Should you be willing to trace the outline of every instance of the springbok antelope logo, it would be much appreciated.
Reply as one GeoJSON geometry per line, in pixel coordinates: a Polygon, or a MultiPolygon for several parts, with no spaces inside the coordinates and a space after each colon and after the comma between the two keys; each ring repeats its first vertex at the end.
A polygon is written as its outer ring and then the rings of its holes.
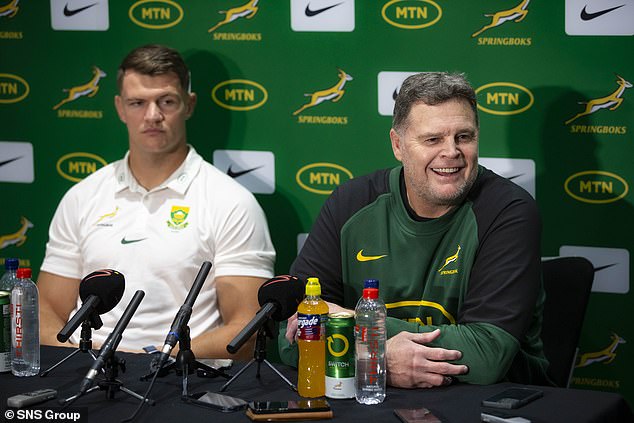
{"type": "Polygon", "coordinates": [[[21,226],[19,230],[13,233],[6,235],[0,236],[0,250],[11,245],[21,246],[27,239],[26,232],[35,225],[22,215],[21,220],[21,226]]]}
{"type": "Polygon", "coordinates": [[[119,206],[116,206],[115,210],[109,213],[104,214],[100,216],[99,217],[95,224],[96,225],[102,221],[103,220],[109,218],[114,218],[118,212],[119,210],[119,206]]]}
{"type": "Polygon", "coordinates": [[[449,264],[458,260],[460,249],[461,251],[461,247],[459,244],[456,253],[446,258],[445,261],[444,265],[438,270],[439,273],[449,264]]]}
{"type": "Polygon", "coordinates": [[[584,110],[565,122],[565,126],[569,124],[580,117],[591,114],[601,109],[608,108],[613,111],[620,106],[623,101],[622,96],[625,90],[625,89],[633,87],[632,83],[628,82],[620,76],[616,75],[617,79],[616,81],[618,88],[613,92],[607,96],[591,100],[587,102],[580,102],[577,104],[585,104],[585,108],[584,110]]]}
{"type": "Polygon", "coordinates": [[[88,83],[70,88],[71,89],[63,89],[63,91],[68,93],[66,98],[52,108],[56,110],[66,103],[73,101],[83,96],[94,97],[99,90],[98,84],[101,78],[107,76],[105,72],[100,69],[96,66],[93,66],[93,77],[88,83]]]}
{"type": "Polygon", "coordinates": [[[588,366],[594,363],[603,362],[603,364],[609,364],[617,357],[615,352],[618,346],[618,345],[626,343],[626,341],[615,333],[611,334],[612,341],[607,347],[599,351],[593,352],[585,353],[580,356],[580,362],[574,367],[579,368],[588,366]]]}
{"type": "Polygon", "coordinates": [[[310,97],[310,101],[302,106],[292,114],[296,115],[308,108],[313,107],[325,101],[329,100],[335,102],[339,101],[343,96],[345,92],[343,88],[347,81],[353,80],[354,78],[341,69],[338,69],[339,81],[331,88],[324,90],[317,91],[313,93],[305,93],[303,96],[310,97]]]}
{"type": "Polygon", "coordinates": [[[0,17],[2,17],[6,16],[10,18],[14,17],[18,12],[19,11],[19,7],[18,6],[19,0],[11,0],[9,3],[3,6],[0,6],[0,17]]]}
{"type": "Polygon", "coordinates": [[[250,19],[254,17],[258,10],[257,3],[258,5],[259,0],[251,0],[244,5],[238,7],[232,8],[226,11],[219,11],[218,13],[226,15],[224,19],[209,29],[208,34],[214,31],[219,27],[244,17],[250,19]]]}
{"type": "Polygon", "coordinates": [[[472,34],[472,38],[476,37],[486,30],[499,26],[506,22],[510,21],[521,22],[525,18],[528,13],[527,7],[530,0],[522,0],[522,2],[513,8],[506,10],[501,11],[491,14],[485,14],[486,17],[491,17],[491,23],[485,26],[478,31],[472,34]]]}

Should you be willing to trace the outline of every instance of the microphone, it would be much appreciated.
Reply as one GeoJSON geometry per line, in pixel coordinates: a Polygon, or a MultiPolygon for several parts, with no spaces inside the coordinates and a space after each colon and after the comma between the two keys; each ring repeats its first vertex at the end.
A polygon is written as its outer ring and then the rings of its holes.
{"type": "Polygon", "coordinates": [[[276,321],[282,321],[292,316],[296,311],[304,296],[305,290],[305,283],[295,276],[285,275],[281,275],[268,280],[259,288],[258,295],[258,300],[261,307],[255,316],[231,342],[226,347],[227,351],[232,354],[236,353],[245,342],[270,318],[276,321]]]}
{"type": "MultiPolygon", "coordinates": [[[[66,342],[81,323],[92,317],[93,313],[103,314],[108,312],[114,308],[119,302],[123,295],[125,287],[125,279],[123,275],[115,270],[107,269],[102,269],[91,273],[82,279],[79,288],[79,295],[83,303],[81,307],[60,331],[57,335],[58,342],[66,342]]],[[[101,326],[101,320],[97,319],[96,324],[92,326],[98,330],[101,326]]]]}
{"type": "Polygon", "coordinates": [[[106,361],[115,352],[118,345],[121,340],[124,331],[141,302],[145,294],[143,290],[137,290],[135,294],[125,310],[121,318],[102,346],[97,357],[85,377],[80,387],[79,395],[83,395],[92,385],[96,376],[103,367],[106,361]]]}
{"type": "Polygon", "coordinates": [[[191,316],[193,305],[203,285],[212,266],[211,262],[205,261],[202,265],[184,302],[177,313],[167,336],[157,364],[159,371],[168,358],[172,350],[182,335],[182,330],[187,324],[191,316]]]}

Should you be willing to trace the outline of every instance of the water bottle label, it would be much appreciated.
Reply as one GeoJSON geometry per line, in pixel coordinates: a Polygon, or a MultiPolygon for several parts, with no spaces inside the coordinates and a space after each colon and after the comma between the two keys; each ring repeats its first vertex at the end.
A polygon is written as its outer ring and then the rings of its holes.
{"type": "Polygon", "coordinates": [[[309,341],[317,341],[321,340],[325,332],[325,322],[322,322],[322,316],[318,314],[304,314],[298,313],[298,321],[299,339],[309,341]]]}

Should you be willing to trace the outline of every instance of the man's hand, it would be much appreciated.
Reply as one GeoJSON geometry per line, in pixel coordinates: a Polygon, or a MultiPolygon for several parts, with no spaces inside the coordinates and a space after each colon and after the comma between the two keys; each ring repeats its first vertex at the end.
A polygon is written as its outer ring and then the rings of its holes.
{"type": "MultiPolygon", "coordinates": [[[[298,324],[297,313],[296,313],[287,320],[287,327],[285,337],[291,345],[296,341],[298,324]]],[[[329,308],[329,313],[335,313],[345,311],[350,312],[354,314],[354,311],[346,309],[334,303],[326,302],[329,308]]]]}
{"type": "Polygon", "coordinates": [[[447,362],[459,359],[462,355],[461,351],[425,346],[440,336],[440,329],[431,332],[418,333],[401,332],[388,340],[386,347],[387,371],[387,381],[390,386],[405,388],[425,388],[444,385],[452,382],[451,376],[463,374],[468,371],[468,367],[464,365],[457,365],[447,362]]]}

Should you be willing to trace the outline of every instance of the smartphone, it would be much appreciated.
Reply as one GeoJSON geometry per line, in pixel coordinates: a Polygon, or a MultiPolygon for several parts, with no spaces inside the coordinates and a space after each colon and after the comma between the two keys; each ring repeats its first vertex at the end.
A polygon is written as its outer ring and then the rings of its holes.
{"type": "Polygon", "coordinates": [[[255,414],[272,414],[306,412],[319,412],[330,411],[330,406],[326,399],[313,399],[309,400],[287,401],[253,401],[248,404],[248,408],[255,414]]]}
{"type": "Polygon", "coordinates": [[[481,412],[481,421],[488,423],[531,423],[531,420],[516,415],[508,411],[506,412],[502,412],[498,410],[487,410],[481,412]]]}
{"type": "Polygon", "coordinates": [[[417,408],[413,409],[395,409],[394,412],[397,417],[404,423],[442,423],[442,421],[434,415],[431,411],[426,408],[417,408]]]}
{"type": "Polygon", "coordinates": [[[198,405],[210,408],[224,412],[231,412],[241,410],[246,408],[248,404],[245,400],[238,398],[216,393],[205,391],[207,392],[194,393],[183,399],[186,401],[198,405]]]}
{"type": "Polygon", "coordinates": [[[508,409],[515,409],[527,404],[534,400],[543,396],[543,391],[537,389],[527,388],[509,388],[502,392],[482,401],[482,405],[488,407],[508,409]]]}

